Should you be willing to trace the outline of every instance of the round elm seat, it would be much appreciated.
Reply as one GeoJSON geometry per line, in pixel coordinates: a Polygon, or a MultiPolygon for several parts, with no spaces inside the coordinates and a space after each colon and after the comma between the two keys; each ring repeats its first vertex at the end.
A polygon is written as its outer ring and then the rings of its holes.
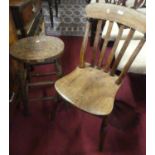
{"type": "Polygon", "coordinates": [[[47,60],[57,58],[61,56],[64,50],[64,44],[62,40],[58,38],[54,37],[46,36],[36,36],[34,37],[29,37],[21,39],[14,44],[11,48],[10,53],[10,55],[16,59],[17,59],[25,63],[37,63],[44,62],[47,60]]]}

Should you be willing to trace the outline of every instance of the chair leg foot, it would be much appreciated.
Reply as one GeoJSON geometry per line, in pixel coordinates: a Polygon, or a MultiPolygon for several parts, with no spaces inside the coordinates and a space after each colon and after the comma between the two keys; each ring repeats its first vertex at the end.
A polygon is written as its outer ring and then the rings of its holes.
{"type": "Polygon", "coordinates": [[[103,145],[105,140],[106,134],[106,130],[108,123],[108,116],[104,116],[102,120],[100,131],[99,137],[100,135],[99,140],[99,151],[102,152],[103,150],[103,145]]]}

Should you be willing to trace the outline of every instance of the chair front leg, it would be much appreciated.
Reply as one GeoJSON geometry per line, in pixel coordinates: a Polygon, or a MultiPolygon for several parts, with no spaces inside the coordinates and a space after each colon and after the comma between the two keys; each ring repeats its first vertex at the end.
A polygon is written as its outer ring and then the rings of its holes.
{"type": "Polygon", "coordinates": [[[99,151],[102,152],[103,151],[103,147],[106,135],[107,131],[108,120],[108,116],[104,116],[102,120],[100,131],[99,136],[99,151]]]}

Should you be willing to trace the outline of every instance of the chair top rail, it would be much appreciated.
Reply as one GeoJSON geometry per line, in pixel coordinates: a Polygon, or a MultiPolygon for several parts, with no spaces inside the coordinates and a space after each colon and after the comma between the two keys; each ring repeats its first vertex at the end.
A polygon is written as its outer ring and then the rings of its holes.
{"type": "Polygon", "coordinates": [[[126,7],[112,4],[97,3],[93,3],[86,6],[86,14],[87,18],[91,18],[107,20],[114,21],[132,28],[143,33],[146,33],[146,17],[145,15],[138,12],[133,9],[127,8],[126,7]]]}

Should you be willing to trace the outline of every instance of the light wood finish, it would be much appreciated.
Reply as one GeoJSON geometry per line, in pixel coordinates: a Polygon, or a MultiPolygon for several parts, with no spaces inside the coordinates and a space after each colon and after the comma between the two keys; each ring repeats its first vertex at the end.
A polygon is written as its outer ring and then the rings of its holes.
{"type": "Polygon", "coordinates": [[[125,6],[126,0],[105,0],[105,3],[109,3],[118,5],[122,5],[125,6]]]}
{"type": "MultiPolygon", "coordinates": [[[[89,18],[98,19],[97,29],[94,43],[93,52],[93,64],[86,65],[85,58],[85,53],[87,48],[89,33],[91,29],[91,25],[88,20],[84,37],[80,53],[80,66],[76,68],[73,72],[60,79],[55,83],[55,87],[59,94],[65,99],[77,107],[87,112],[98,115],[108,115],[112,111],[114,103],[115,96],[121,84],[123,78],[127,72],[134,59],[140,50],[145,41],[145,38],[141,39],[143,40],[137,48],[130,57],[128,62],[123,71],[119,77],[114,74],[120,61],[131,40],[136,28],[140,31],[145,33],[145,24],[144,16],[139,13],[132,11],[134,10],[127,9],[123,7],[110,4],[103,5],[95,3],[97,4],[89,4],[86,8],[86,16],[89,18]],[[120,29],[117,37],[113,47],[106,61],[106,67],[101,68],[103,59],[105,55],[107,49],[108,39],[110,37],[110,33],[115,19],[120,25],[119,29],[120,29]],[[96,54],[99,48],[99,44],[100,36],[102,29],[101,27],[102,23],[102,19],[109,20],[109,27],[107,30],[106,36],[104,40],[103,46],[99,55],[98,66],[94,65],[96,57],[96,54]],[[120,52],[113,65],[112,70],[110,68],[114,54],[116,50],[118,45],[123,31],[125,27],[130,27],[130,31],[120,52]],[[132,21],[126,21],[126,18],[132,16],[130,15],[135,15],[132,17],[132,21]],[[122,10],[123,14],[120,16],[117,12],[122,10]],[[135,18],[136,15],[141,15],[139,16],[135,18]],[[142,22],[144,25],[141,26],[142,22]],[[132,23],[138,24],[136,25],[132,23]]],[[[131,20],[131,18],[128,19],[131,20]]]]}
{"type": "Polygon", "coordinates": [[[118,84],[122,83],[121,82],[121,81],[126,74],[129,68],[136,57],[140,51],[143,46],[145,42],[145,38],[142,38],[138,45],[137,46],[133,53],[124,67],[124,68],[121,73],[119,77],[116,82],[118,84]]]}
{"type": "Polygon", "coordinates": [[[95,115],[102,115],[107,118],[102,122],[100,134],[100,139],[99,150],[102,151],[106,128],[108,115],[110,114],[113,109],[114,105],[115,97],[121,85],[122,80],[126,74],[129,68],[145,42],[145,38],[144,36],[135,50],[131,51],[131,55],[128,60],[128,61],[120,75],[115,74],[116,69],[132,38],[135,30],[137,30],[145,34],[146,32],[145,26],[146,26],[145,16],[130,9],[121,6],[109,4],[93,3],[95,4],[89,4],[86,8],[86,15],[88,19],[95,20],[97,24],[97,29],[95,37],[94,46],[92,51],[93,53],[92,64],[86,63],[85,60],[85,55],[87,47],[88,41],[89,32],[91,31],[91,27],[89,21],[87,22],[86,29],[80,53],[80,67],[78,67],[73,71],[71,73],[56,81],[55,86],[56,90],[62,97],[73,105],[82,110],[95,115]],[[110,54],[106,58],[107,47],[112,27],[114,22],[117,22],[119,25],[119,31],[112,49],[110,54]],[[126,38],[118,56],[114,62],[114,65],[112,62],[115,52],[117,49],[123,31],[125,27],[130,28],[129,33],[126,38]],[[100,35],[102,31],[101,24],[103,19],[103,23],[107,21],[110,23],[107,31],[101,51],[99,45],[100,35]],[[97,54],[98,50],[100,53],[97,62],[97,67],[95,63],[97,58],[97,54]],[[103,61],[104,59],[107,65],[103,66],[103,61]],[[113,64],[112,70],[110,68],[113,64]]]}
{"type": "Polygon", "coordinates": [[[108,72],[109,69],[115,54],[117,48],[122,35],[124,29],[124,25],[121,25],[119,30],[118,35],[116,39],[113,47],[111,51],[107,60],[106,67],[105,65],[104,71],[107,72],[108,72]]]}
{"type": "Polygon", "coordinates": [[[119,54],[116,59],[114,63],[111,71],[111,75],[114,75],[117,67],[119,63],[121,60],[121,59],[123,56],[132,38],[134,34],[135,30],[131,29],[130,29],[129,33],[126,39],[124,44],[123,45],[119,53],[119,54]]]}
{"type": "Polygon", "coordinates": [[[102,27],[102,22],[103,24],[102,20],[99,20],[97,25],[96,36],[95,34],[95,39],[93,47],[93,53],[92,62],[92,66],[94,66],[96,62],[96,55],[97,51],[100,38],[101,29],[102,27]]]}
{"type": "Polygon", "coordinates": [[[86,25],[86,29],[83,40],[81,49],[80,54],[80,67],[83,68],[85,64],[84,62],[84,58],[85,54],[88,41],[89,34],[90,30],[90,26],[91,26],[89,21],[87,21],[86,25]]]}
{"type": "Polygon", "coordinates": [[[20,40],[13,45],[10,50],[10,55],[17,59],[26,63],[44,62],[48,59],[53,58],[51,59],[55,58],[60,57],[58,56],[62,55],[64,48],[64,44],[60,39],[55,37],[41,36],[36,36],[34,37],[28,37],[20,40]]]}
{"type": "Polygon", "coordinates": [[[112,110],[113,108],[114,100],[116,93],[120,86],[115,83],[117,76],[109,76],[109,74],[91,67],[79,68],[78,66],[73,72],[63,78],[62,78],[55,83],[55,87],[59,94],[65,99],[77,107],[87,112],[98,115],[105,115],[109,114],[112,110]]]}
{"type": "Polygon", "coordinates": [[[111,31],[113,26],[113,22],[109,22],[108,30],[107,31],[106,35],[104,39],[104,41],[101,52],[99,57],[98,66],[100,69],[101,67],[104,55],[106,51],[107,46],[109,39],[111,31]]]}
{"type": "Polygon", "coordinates": [[[143,33],[145,33],[146,29],[146,25],[145,16],[144,14],[141,14],[133,9],[131,9],[124,7],[117,5],[119,6],[112,4],[94,3],[92,4],[87,5],[86,10],[87,17],[90,18],[100,19],[114,21],[120,23],[137,30],[143,33]]]}
{"type": "MultiPolygon", "coordinates": [[[[113,4],[120,5],[128,7],[128,5],[126,4],[128,0],[105,0],[105,3],[109,3],[113,4]]],[[[145,5],[146,1],[147,0],[133,0],[133,6],[130,7],[136,9],[138,8],[142,6],[140,5],[145,5]]],[[[96,2],[97,2],[97,1],[96,0],[96,2]]]]}

